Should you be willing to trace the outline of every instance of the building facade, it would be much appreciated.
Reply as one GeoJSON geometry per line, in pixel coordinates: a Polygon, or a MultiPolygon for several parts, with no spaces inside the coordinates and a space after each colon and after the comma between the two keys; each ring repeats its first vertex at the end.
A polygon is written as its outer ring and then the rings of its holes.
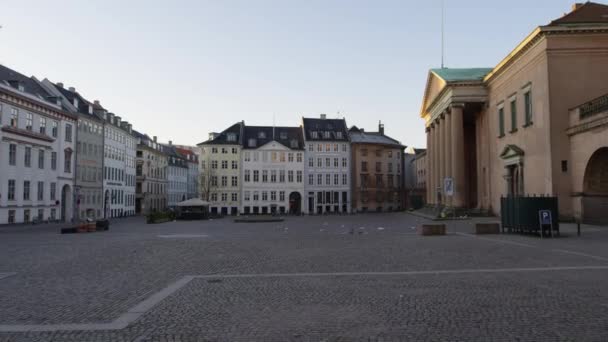
{"type": "Polygon", "coordinates": [[[560,217],[585,219],[585,212],[577,203],[585,202],[585,175],[580,170],[582,164],[588,165],[593,162],[592,156],[603,147],[597,145],[595,151],[584,151],[586,162],[577,160],[579,171],[573,174],[573,138],[580,139],[567,133],[571,127],[570,110],[608,93],[608,6],[589,2],[575,5],[572,11],[546,25],[537,28],[494,68],[452,69],[433,69],[429,73],[421,114],[426,123],[428,172],[427,202],[434,204],[486,211],[499,215],[501,196],[546,195],[558,197],[560,217]],[[445,196],[442,185],[445,178],[454,179],[454,197],[445,196]]]}
{"type": "Polygon", "coordinates": [[[303,206],[304,190],[304,148],[303,131],[301,127],[244,126],[242,162],[243,175],[241,213],[246,214],[288,214],[297,215],[308,212],[307,207],[303,206]]]}
{"type": "Polygon", "coordinates": [[[163,211],[167,208],[168,202],[168,195],[167,190],[168,184],[168,160],[167,156],[164,152],[163,146],[157,142],[156,136],[151,139],[148,135],[133,131],[133,135],[137,141],[136,162],[136,190],[135,213],[138,215],[147,215],[153,212],[163,211]]]}
{"type": "Polygon", "coordinates": [[[416,189],[420,189],[425,190],[426,194],[427,183],[426,179],[427,173],[426,149],[416,149],[415,157],[414,162],[415,166],[416,182],[416,189]]]}
{"type": "Polygon", "coordinates": [[[381,212],[402,210],[404,205],[404,191],[402,181],[403,164],[402,155],[405,148],[400,142],[385,135],[384,126],[380,123],[378,132],[367,132],[354,126],[349,130],[352,158],[351,156],[352,178],[351,184],[352,190],[352,210],[356,212],[381,212]]]}
{"type": "Polygon", "coordinates": [[[238,215],[241,204],[241,180],[243,179],[241,154],[244,128],[244,122],[240,122],[233,125],[220,133],[210,133],[208,140],[197,145],[199,148],[199,195],[204,200],[210,202],[210,212],[213,214],[234,215],[238,215]]]}
{"type": "Polygon", "coordinates": [[[196,152],[196,148],[179,146],[176,148],[179,153],[186,158],[188,167],[187,178],[186,195],[186,199],[200,198],[199,193],[199,158],[196,152]]]}
{"type": "Polygon", "coordinates": [[[61,99],[47,92],[34,77],[29,78],[0,64],[0,224],[25,223],[33,221],[61,220],[70,222],[74,216],[74,173],[75,167],[74,158],[77,117],[63,110],[61,103],[61,99]]]}
{"type": "Polygon", "coordinates": [[[136,141],[132,134],[132,126],[127,122],[123,122],[120,117],[108,112],[96,102],[94,109],[103,116],[105,121],[104,138],[104,195],[105,217],[110,218],[122,217],[135,215],[135,205],[136,167],[135,163],[136,155],[136,141]]]}
{"type": "Polygon", "coordinates": [[[63,108],[77,117],[78,121],[76,135],[77,140],[75,158],[75,196],[76,200],[74,204],[75,209],[74,214],[76,221],[88,219],[93,220],[103,218],[103,163],[104,123],[102,119],[93,112],[93,104],[85,99],[73,88],[65,89],[62,83],[55,84],[46,79],[40,83],[48,92],[60,98],[63,108]]]}
{"type": "Polygon", "coordinates": [[[303,118],[302,126],[305,145],[305,199],[304,204],[307,213],[313,214],[338,213],[351,213],[351,165],[350,161],[351,155],[349,136],[345,119],[327,119],[323,113],[320,118],[303,118]]]}
{"type": "Polygon", "coordinates": [[[187,200],[188,172],[188,161],[186,157],[180,153],[178,151],[170,140],[168,145],[164,145],[163,149],[167,156],[168,163],[167,174],[167,199],[168,207],[175,209],[178,203],[187,200]]]}

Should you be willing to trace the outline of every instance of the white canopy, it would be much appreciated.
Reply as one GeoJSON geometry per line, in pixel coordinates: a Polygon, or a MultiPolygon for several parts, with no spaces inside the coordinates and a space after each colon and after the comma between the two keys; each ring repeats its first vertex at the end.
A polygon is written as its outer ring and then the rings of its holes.
{"type": "Polygon", "coordinates": [[[194,198],[178,203],[177,204],[178,207],[205,207],[209,206],[210,203],[197,198],[194,198]]]}

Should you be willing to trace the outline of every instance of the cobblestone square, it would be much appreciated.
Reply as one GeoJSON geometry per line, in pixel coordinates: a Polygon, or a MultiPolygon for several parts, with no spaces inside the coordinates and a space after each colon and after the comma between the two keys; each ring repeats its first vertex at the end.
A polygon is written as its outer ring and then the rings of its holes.
{"type": "Polygon", "coordinates": [[[608,341],[608,228],[583,226],[583,235],[578,238],[572,225],[562,225],[563,237],[551,239],[514,235],[472,235],[474,220],[449,222],[447,236],[421,237],[414,228],[427,220],[404,213],[290,218],[278,223],[234,223],[231,219],[146,225],[140,217],[114,221],[109,232],[71,235],[58,235],[58,226],[21,226],[0,228],[0,341],[445,341],[608,341]]]}

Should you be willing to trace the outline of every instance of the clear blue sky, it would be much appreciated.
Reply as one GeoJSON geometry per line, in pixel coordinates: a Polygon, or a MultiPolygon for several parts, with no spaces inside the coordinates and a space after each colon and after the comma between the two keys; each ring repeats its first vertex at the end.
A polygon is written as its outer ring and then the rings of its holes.
{"type": "MultiPolygon", "coordinates": [[[[277,0],[163,1],[0,0],[0,63],[23,73],[73,86],[89,100],[99,99],[106,108],[134,124],[135,129],[175,143],[194,144],[205,140],[209,131],[219,131],[242,119],[248,124],[271,125],[274,113],[277,125],[299,125],[301,117],[327,113],[329,117],[345,116],[348,124],[375,130],[379,119],[385,123],[387,133],[408,146],[425,146],[425,134],[419,112],[428,69],[440,65],[440,1],[277,0]]],[[[446,61],[448,67],[493,67],[531,31],[570,10],[573,0],[514,0],[510,1],[446,0],[446,61]]]]}

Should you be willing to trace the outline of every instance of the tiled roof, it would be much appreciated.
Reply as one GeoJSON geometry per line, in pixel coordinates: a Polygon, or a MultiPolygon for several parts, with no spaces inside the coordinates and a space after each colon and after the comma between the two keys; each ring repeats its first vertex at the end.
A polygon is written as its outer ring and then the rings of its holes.
{"type": "Polygon", "coordinates": [[[8,86],[12,86],[9,82],[13,81],[17,81],[23,85],[25,93],[38,97],[40,99],[48,102],[48,98],[52,95],[45,90],[33,79],[17,72],[0,64],[0,82],[1,82],[8,86]]]}
{"type": "Polygon", "coordinates": [[[431,69],[431,73],[432,72],[447,82],[470,81],[482,81],[485,76],[492,71],[492,68],[437,68],[435,69],[431,69]]]}
{"type": "Polygon", "coordinates": [[[242,129],[244,124],[243,122],[239,122],[234,124],[228,128],[217,135],[214,139],[208,140],[197,145],[211,145],[220,144],[218,145],[224,144],[233,145],[238,144],[238,145],[242,144],[242,129]],[[235,135],[235,141],[229,141],[228,138],[229,135],[235,135]]]}
{"type": "Polygon", "coordinates": [[[304,150],[304,141],[301,127],[283,127],[261,126],[245,126],[244,130],[243,145],[243,149],[253,149],[258,148],[272,141],[278,142],[288,148],[296,150],[304,150]],[[255,146],[250,146],[250,141],[255,140],[255,146]]]}
{"type": "Polygon", "coordinates": [[[332,119],[310,118],[303,118],[304,137],[307,141],[311,140],[316,141],[348,141],[348,131],[346,123],[344,119],[332,119]],[[326,132],[329,132],[329,137],[327,137],[326,132]],[[337,136],[341,134],[341,139],[337,136]]]}
{"type": "Polygon", "coordinates": [[[349,132],[351,143],[371,144],[375,144],[390,145],[394,146],[398,148],[404,148],[406,147],[396,140],[378,132],[366,132],[356,128],[357,127],[352,127],[349,132]]]}
{"type": "Polygon", "coordinates": [[[73,92],[58,85],[54,84],[56,89],[71,103],[73,104],[74,98],[78,99],[78,113],[83,115],[87,115],[89,117],[93,119],[100,120],[104,120],[98,115],[89,113],[89,105],[93,107],[93,103],[92,103],[83,97],[77,92],[73,92]]]}
{"type": "Polygon", "coordinates": [[[575,25],[588,24],[608,24],[608,6],[602,4],[591,2],[586,2],[579,7],[561,17],[551,22],[549,26],[575,25]]]}
{"type": "Polygon", "coordinates": [[[418,148],[414,148],[414,151],[416,155],[423,154],[421,153],[426,153],[426,149],[418,148]]]}

